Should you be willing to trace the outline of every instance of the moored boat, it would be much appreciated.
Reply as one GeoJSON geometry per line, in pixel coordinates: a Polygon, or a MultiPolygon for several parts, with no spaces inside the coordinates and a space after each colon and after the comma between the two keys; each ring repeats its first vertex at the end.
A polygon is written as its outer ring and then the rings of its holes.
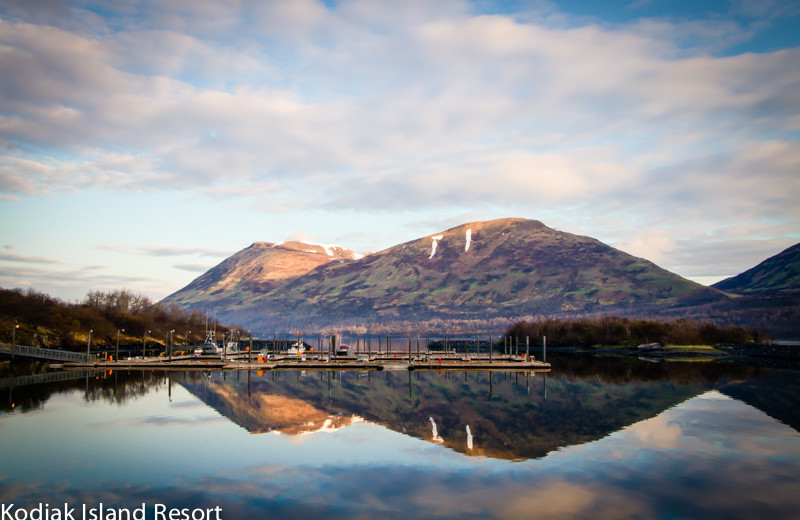
{"type": "Polygon", "coordinates": [[[287,354],[292,355],[301,355],[305,353],[305,345],[302,341],[298,341],[291,346],[287,351],[287,354]]]}
{"type": "Polygon", "coordinates": [[[203,343],[200,344],[196,350],[195,348],[195,354],[199,349],[202,354],[217,354],[221,353],[221,348],[216,344],[215,334],[213,331],[209,330],[206,335],[206,338],[203,343]]]}
{"type": "Polygon", "coordinates": [[[657,343],[653,343],[641,344],[637,347],[639,351],[646,351],[659,349],[663,346],[661,344],[656,342],[657,343]]]}

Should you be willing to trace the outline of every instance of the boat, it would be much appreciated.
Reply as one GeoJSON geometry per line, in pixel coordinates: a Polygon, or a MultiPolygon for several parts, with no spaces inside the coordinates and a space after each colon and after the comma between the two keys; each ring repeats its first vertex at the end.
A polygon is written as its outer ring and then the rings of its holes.
{"type": "Polygon", "coordinates": [[[653,343],[641,344],[637,347],[639,351],[643,351],[656,350],[661,348],[662,346],[661,344],[656,342],[657,343],[653,343]]]}
{"type": "Polygon", "coordinates": [[[337,346],[335,349],[335,355],[338,356],[349,356],[351,353],[351,348],[349,345],[344,344],[337,346]]]}
{"type": "MultiPolygon", "coordinates": [[[[202,354],[217,354],[221,353],[221,349],[219,347],[216,342],[215,335],[213,331],[209,330],[206,334],[206,339],[197,348],[201,350],[202,354]]],[[[197,352],[197,349],[194,351],[197,352]]]]}
{"type": "Polygon", "coordinates": [[[302,341],[298,341],[291,346],[287,351],[287,354],[292,355],[301,355],[305,353],[305,345],[302,341]]]}

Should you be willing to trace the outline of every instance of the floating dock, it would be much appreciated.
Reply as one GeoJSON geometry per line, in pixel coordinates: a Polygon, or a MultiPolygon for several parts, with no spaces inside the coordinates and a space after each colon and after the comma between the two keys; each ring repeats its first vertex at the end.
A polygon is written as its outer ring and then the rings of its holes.
{"type": "Polygon", "coordinates": [[[329,357],[325,355],[288,355],[272,357],[268,359],[260,358],[251,359],[246,354],[224,358],[217,356],[174,356],[170,359],[163,357],[124,359],[116,361],[65,362],[64,367],[77,368],[168,370],[308,370],[312,369],[327,370],[480,370],[518,371],[549,370],[551,364],[520,356],[498,356],[478,355],[471,356],[437,355],[409,356],[405,353],[398,352],[396,356],[381,355],[329,357]]]}

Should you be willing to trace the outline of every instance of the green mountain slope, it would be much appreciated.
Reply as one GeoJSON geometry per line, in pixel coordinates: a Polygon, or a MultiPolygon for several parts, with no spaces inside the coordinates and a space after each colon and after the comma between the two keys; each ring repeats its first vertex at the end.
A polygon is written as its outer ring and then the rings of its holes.
{"type": "Polygon", "coordinates": [[[767,259],[756,266],[738,275],[719,282],[711,286],[717,289],[737,294],[751,294],[792,291],[800,291],[800,242],[776,255],[767,259]]]}

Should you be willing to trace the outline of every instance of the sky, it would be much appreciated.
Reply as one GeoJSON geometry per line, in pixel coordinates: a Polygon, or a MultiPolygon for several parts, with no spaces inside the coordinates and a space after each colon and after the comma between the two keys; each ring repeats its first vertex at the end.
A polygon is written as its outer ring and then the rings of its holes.
{"type": "Polygon", "coordinates": [[[760,0],[690,1],[294,0],[290,1],[212,0],[3,0],[0,4],[0,288],[32,288],[68,300],[79,300],[90,290],[128,289],[158,300],[178,290],[228,256],[254,242],[298,239],[345,246],[365,254],[469,222],[509,217],[537,219],[561,231],[591,236],[697,282],[710,284],[750,268],[800,240],[800,1],[760,0]]]}

